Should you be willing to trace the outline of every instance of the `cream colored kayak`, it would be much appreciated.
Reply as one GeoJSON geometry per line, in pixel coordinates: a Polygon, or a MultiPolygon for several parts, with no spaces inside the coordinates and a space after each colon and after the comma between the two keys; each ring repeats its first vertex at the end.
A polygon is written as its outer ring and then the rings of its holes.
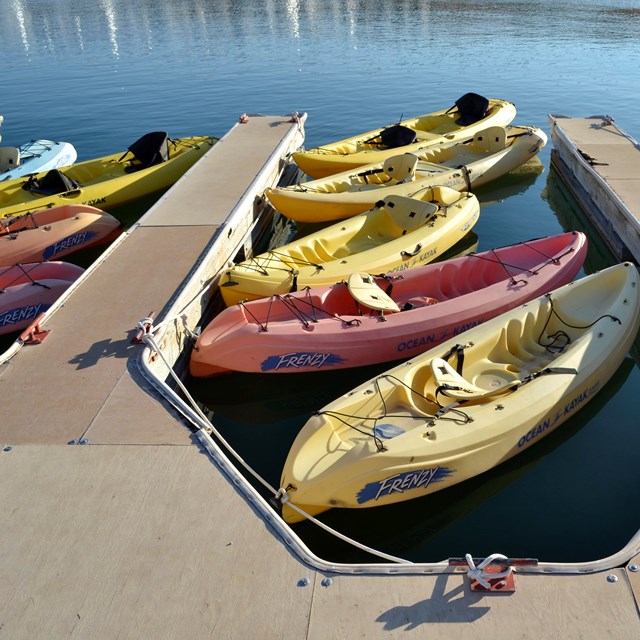
{"type": "Polygon", "coordinates": [[[320,179],[280,188],[267,189],[265,193],[273,206],[288,218],[303,222],[331,221],[345,218],[367,210],[377,201],[391,194],[410,196],[418,190],[433,186],[445,186],[459,190],[469,191],[494,180],[516,169],[533,158],[545,145],[548,137],[538,128],[513,126],[486,129],[465,141],[448,143],[410,154],[395,155],[383,161],[320,179]]]}
{"type": "Polygon", "coordinates": [[[516,107],[509,101],[498,99],[487,99],[477,94],[469,93],[460,97],[452,107],[414,118],[401,121],[389,126],[373,130],[315,148],[293,154],[293,158],[302,171],[313,178],[319,178],[373,163],[381,162],[393,155],[406,152],[414,152],[449,141],[462,140],[490,126],[507,126],[516,116],[516,107]]]}
{"type": "Polygon", "coordinates": [[[225,272],[220,279],[220,288],[224,301],[228,306],[245,300],[284,294],[307,287],[330,285],[347,279],[352,272],[366,271],[373,274],[396,272],[433,261],[467,234],[478,220],[480,204],[474,195],[445,188],[425,189],[413,198],[391,195],[370,211],[323,229],[284,246],[240,263],[225,272]]]}
{"type": "Polygon", "coordinates": [[[630,263],[623,263],[576,281],[484,323],[367,382],[329,404],[305,424],[291,447],[280,481],[288,500],[283,506],[283,516],[289,523],[304,519],[291,503],[312,516],[333,507],[364,508],[385,505],[423,496],[481,474],[541,440],[577,412],[600,391],[622,363],[640,327],[640,302],[637,269],[630,263]]]}

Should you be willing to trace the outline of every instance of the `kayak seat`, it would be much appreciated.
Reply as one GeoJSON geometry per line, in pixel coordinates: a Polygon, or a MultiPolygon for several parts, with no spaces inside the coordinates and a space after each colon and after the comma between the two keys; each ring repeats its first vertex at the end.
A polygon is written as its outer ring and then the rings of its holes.
{"type": "Polygon", "coordinates": [[[415,130],[400,124],[396,124],[382,130],[379,137],[380,139],[380,146],[390,149],[399,147],[414,143],[416,140],[416,134],[415,130]]]}
{"type": "Polygon", "coordinates": [[[401,154],[403,155],[393,156],[385,160],[383,166],[383,173],[387,174],[392,179],[399,183],[410,181],[414,179],[416,168],[418,161],[418,157],[413,154],[401,154]]]}
{"type": "Polygon", "coordinates": [[[347,284],[349,292],[357,303],[369,309],[378,311],[397,312],[400,310],[395,301],[385,292],[380,288],[371,275],[363,272],[357,272],[350,275],[347,284]]]}
{"type": "Polygon", "coordinates": [[[9,171],[19,166],[20,162],[20,152],[18,148],[12,147],[0,147],[0,173],[9,171]]]}
{"type": "Polygon", "coordinates": [[[439,207],[434,202],[419,200],[404,196],[390,195],[383,200],[386,213],[391,222],[404,231],[414,231],[426,225],[439,212],[439,207]]]}
{"type": "Polygon", "coordinates": [[[486,389],[478,386],[468,381],[462,376],[445,360],[441,358],[433,358],[430,363],[433,379],[439,393],[458,401],[483,399],[498,395],[501,395],[513,389],[520,384],[520,380],[516,378],[492,389],[486,389]]]}
{"type": "Polygon", "coordinates": [[[507,147],[507,133],[504,127],[493,126],[483,130],[474,136],[474,145],[484,151],[490,153],[494,153],[502,150],[507,147]]]}
{"type": "Polygon", "coordinates": [[[464,126],[468,126],[486,117],[490,104],[488,99],[478,94],[470,92],[465,94],[456,100],[455,104],[459,116],[455,123],[464,126]]]}
{"type": "Polygon", "coordinates": [[[70,192],[80,188],[80,183],[67,176],[57,169],[51,169],[41,178],[37,178],[34,174],[22,184],[22,189],[35,193],[46,195],[52,195],[70,192]]]}
{"type": "MultiPolygon", "coordinates": [[[[129,146],[127,152],[132,154],[136,163],[133,163],[125,168],[125,172],[130,173],[156,165],[169,160],[168,141],[168,133],[163,131],[157,131],[148,133],[144,135],[129,146]]],[[[125,157],[126,153],[121,158],[125,157]]]]}
{"type": "MultiPolygon", "coordinates": [[[[460,202],[465,197],[469,197],[469,194],[465,195],[458,191],[449,187],[443,186],[436,186],[432,188],[433,195],[433,199],[442,205],[447,206],[460,202]]],[[[414,195],[414,197],[419,197],[419,193],[414,195]]]]}

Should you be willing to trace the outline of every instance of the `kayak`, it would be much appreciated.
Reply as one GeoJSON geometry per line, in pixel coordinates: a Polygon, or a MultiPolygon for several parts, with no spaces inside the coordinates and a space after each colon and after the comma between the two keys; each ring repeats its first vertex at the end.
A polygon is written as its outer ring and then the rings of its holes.
{"type": "Polygon", "coordinates": [[[285,187],[266,189],[265,194],[275,209],[290,219],[302,222],[335,221],[366,211],[378,200],[390,194],[410,196],[417,190],[433,186],[445,186],[459,190],[469,191],[495,180],[520,167],[535,157],[546,144],[547,136],[542,130],[532,127],[509,126],[486,129],[467,140],[450,142],[418,152],[393,156],[383,161],[323,178],[285,187]]]}
{"type": "Polygon", "coordinates": [[[38,211],[13,218],[0,219],[0,266],[10,266],[18,263],[51,260],[57,260],[79,250],[111,242],[121,233],[122,226],[119,220],[97,208],[86,205],[63,205],[38,211]]]}
{"type": "Polygon", "coordinates": [[[453,106],[420,116],[405,120],[315,148],[293,154],[293,159],[303,172],[313,178],[320,178],[373,163],[381,162],[393,155],[406,152],[412,153],[450,141],[462,140],[489,126],[507,126],[516,116],[516,106],[509,101],[498,99],[489,99],[474,93],[467,93],[460,97],[453,106]]]}
{"type": "Polygon", "coordinates": [[[139,139],[123,152],[75,164],[62,169],[55,169],[33,175],[26,179],[15,179],[0,183],[0,218],[65,204],[87,204],[107,211],[169,188],[175,182],[213,146],[217,139],[208,136],[168,139],[166,132],[152,132],[139,139]]]}
{"type": "Polygon", "coordinates": [[[227,306],[246,300],[287,293],[308,287],[330,285],[345,279],[353,272],[366,270],[375,274],[396,272],[433,261],[467,234],[479,219],[479,204],[476,196],[441,187],[424,190],[413,197],[389,196],[369,211],[301,238],[281,247],[244,261],[225,271],[220,278],[220,291],[227,306]]]}
{"type": "Polygon", "coordinates": [[[59,298],[84,271],[81,267],[68,263],[56,261],[21,264],[0,268],[0,335],[21,331],[29,326],[59,298]]]}
{"type": "Polygon", "coordinates": [[[285,463],[281,479],[284,496],[282,514],[287,523],[305,519],[296,507],[313,516],[334,507],[356,509],[386,505],[424,496],[477,476],[536,444],[583,408],[605,385],[624,360],[640,328],[640,303],[637,268],[631,263],[623,263],[570,283],[474,328],[370,380],[328,404],[306,422],[293,443],[285,463]]]}
{"type": "Polygon", "coordinates": [[[571,281],[578,273],[586,257],[587,243],[585,234],[570,232],[516,244],[459,258],[412,268],[393,275],[373,277],[368,274],[352,274],[346,282],[250,301],[227,308],[210,322],[197,339],[190,361],[190,373],[196,377],[206,377],[229,371],[273,373],[295,373],[363,366],[409,358],[548,291],[571,281]],[[380,308],[381,301],[386,301],[388,306],[380,308]]]}
{"type": "Polygon", "coordinates": [[[70,165],[74,163],[77,157],[76,149],[69,143],[41,139],[33,140],[18,147],[0,147],[0,182],[26,176],[33,173],[37,173],[70,165]]]}

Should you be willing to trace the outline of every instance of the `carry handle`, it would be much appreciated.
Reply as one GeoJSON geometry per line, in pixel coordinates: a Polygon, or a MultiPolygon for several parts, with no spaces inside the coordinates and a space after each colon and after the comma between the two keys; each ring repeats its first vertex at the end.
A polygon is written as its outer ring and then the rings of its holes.
{"type": "Polygon", "coordinates": [[[413,257],[417,255],[421,250],[422,248],[422,244],[418,243],[415,248],[412,252],[409,252],[405,250],[401,251],[401,256],[404,257],[413,257]]]}

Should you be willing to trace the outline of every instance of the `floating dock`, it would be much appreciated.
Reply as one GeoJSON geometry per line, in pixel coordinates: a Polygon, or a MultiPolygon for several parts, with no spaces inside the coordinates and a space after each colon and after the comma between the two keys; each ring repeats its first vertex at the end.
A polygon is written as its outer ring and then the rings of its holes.
{"type": "Polygon", "coordinates": [[[198,416],[181,398],[173,372],[182,370],[181,343],[203,313],[216,285],[215,275],[237,252],[248,253],[264,206],[259,193],[278,180],[292,151],[303,142],[303,118],[263,116],[235,125],[130,231],[116,241],[43,322],[51,332],[41,344],[17,348],[0,367],[0,389],[4,398],[0,422],[0,636],[14,639],[89,638],[203,638],[228,639],[425,638],[637,638],[640,634],[640,539],[638,535],[614,556],[577,565],[547,563],[516,568],[514,592],[473,592],[465,563],[418,564],[382,562],[365,565],[336,565],[314,556],[243,478],[211,438],[205,416],[198,416]],[[146,346],[134,342],[140,331],[151,340],[146,346]]]}
{"type": "Polygon", "coordinates": [[[610,116],[601,115],[584,118],[574,118],[557,115],[549,115],[553,148],[550,161],[580,205],[585,214],[594,225],[615,257],[621,261],[630,260],[640,264],[640,145],[628,134],[618,127],[610,116]]]}

